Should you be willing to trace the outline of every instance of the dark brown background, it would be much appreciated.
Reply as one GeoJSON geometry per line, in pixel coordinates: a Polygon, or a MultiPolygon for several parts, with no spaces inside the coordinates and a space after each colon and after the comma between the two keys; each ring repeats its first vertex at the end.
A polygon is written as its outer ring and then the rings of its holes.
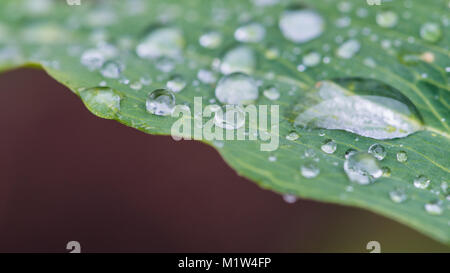
{"type": "Polygon", "coordinates": [[[112,121],[99,119],[88,112],[79,99],[68,90],[51,79],[42,71],[22,69],[0,75],[0,114],[0,252],[66,252],[65,245],[70,239],[79,241],[84,252],[306,252],[344,251],[365,252],[367,241],[376,240],[381,243],[382,251],[449,251],[449,249],[402,225],[362,210],[302,200],[292,205],[285,203],[279,195],[260,189],[253,183],[236,175],[211,147],[192,141],[175,142],[170,137],[150,136],[112,121]]]}

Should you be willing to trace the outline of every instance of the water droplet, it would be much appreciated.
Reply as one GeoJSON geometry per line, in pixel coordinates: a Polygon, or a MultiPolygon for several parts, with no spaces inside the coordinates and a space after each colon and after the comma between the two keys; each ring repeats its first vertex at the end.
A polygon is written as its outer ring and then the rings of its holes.
{"type": "Polygon", "coordinates": [[[207,84],[212,84],[216,82],[217,80],[216,76],[215,76],[214,72],[210,71],[211,70],[200,69],[197,74],[197,77],[202,83],[207,84]]]}
{"type": "Polygon", "coordinates": [[[291,204],[295,203],[297,201],[297,197],[293,195],[288,194],[284,194],[286,195],[283,195],[283,200],[288,203],[291,204]]]}
{"type": "Polygon", "coordinates": [[[88,109],[96,115],[102,118],[109,119],[115,119],[120,109],[121,98],[118,92],[108,87],[95,87],[93,88],[87,89],[79,93],[84,102],[88,109]]]}
{"type": "Polygon", "coordinates": [[[246,46],[239,46],[232,49],[226,53],[224,57],[220,66],[220,69],[223,74],[230,74],[236,72],[241,72],[245,73],[250,74],[252,73],[256,65],[256,59],[254,51],[250,48],[246,46]]]}
{"type": "Polygon", "coordinates": [[[263,92],[264,96],[268,98],[270,100],[275,100],[279,99],[280,95],[279,91],[278,90],[275,86],[268,86],[263,92]]]}
{"type": "Polygon", "coordinates": [[[135,81],[137,82],[134,82],[130,84],[130,88],[132,88],[134,90],[140,90],[142,87],[142,83],[139,81],[135,81]]]}
{"type": "Polygon", "coordinates": [[[402,163],[407,161],[408,157],[407,158],[407,153],[405,151],[401,151],[397,153],[396,156],[398,162],[402,162],[402,163]]]}
{"type": "Polygon", "coordinates": [[[238,129],[245,125],[246,118],[244,109],[238,105],[226,105],[222,108],[218,108],[218,111],[215,112],[214,120],[214,124],[219,127],[223,128],[227,130],[233,130],[238,129]]]}
{"type": "Polygon", "coordinates": [[[335,129],[345,130],[363,136],[379,139],[388,139],[404,137],[423,129],[422,120],[418,111],[410,100],[393,87],[375,80],[359,78],[342,78],[331,81],[322,81],[315,85],[315,93],[308,93],[308,96],[301,98],[296,111],[302,112],[295,118],[294,126],[314,128],[335,129]]]}
{"type": "Polygon", "coordinates": [[[161,57],[166,57],[175,58],[180,57],[185,44],[185,41],[182,33],[179,29],[171,27],[162,27],[154,30],[147,35],[136,48],[136,52],[139,57],[146,59],[155,59],[161,57]]]}
{"type": "Polygon", "coordinates": [[[108,61],[104,63],[100,71],[103,76],[107,78],[111,78],[115,79],[119,78],[123,69],[123,65],[122,64],[115,61],[108,61]]]}
{"type": "Polygon", "coordinates": [[[275,156],[269,156],[268,159],[270,162],[275,162],[277,159],[277,157],[275,156]]]}
{"type": "Polygon", "coordinates": [[[394,27],[397,24],[398,20],[398,16],[395,12],[389,11],[385,11],[378,13],[376,16],[376,21],[378,25],[384,28],[390,28],[394,27]]]}
{"type": "Polygon", "coordinates": [[[360,49],[361,47],[360,43],[356,40],[352,39],[353,40],[349,40],[344,43],[338,48],[336,52],[337,56],[344,59],[348,59],[353,57],[360,49]]]}
{"type": "Polygon", "coordinates": [[[304,56],[302,60],[304,65],[309,67],[313,67],[319,64],[321,60],[321,56],[319,53],[315,52],[310,52],[304,56]]]}
{"type": "Polygon", "coordinates": [[[397,189],[390,191],[389,194],[391,200],[396,203],[402,203],[407,200],[407,196],[404,190],[402,189],[397,189]]]}
{"type": "Polygon", "coordinates": [[[258,87],[254,79],[247,75],[243,73],[233,73],[225,76],[220,79],[215,90],[215,95],[219,101],[225,104],[248,104],[257,99],[259,95],[258,92],[258,87]]]}
{"type": "Polygon", "coordinates": [[[310,162],[302,165],[300,169],[301,171],[302,176],[303,176],[306,178],[313,178],[320,174],[320,170],[316,164],[312,162],[310,162]]]}
{"type": "Polygon", "coordinates": [[[175,64],[173,60],[167,57],[161,57],[156,60],[155,67],[159,70],[166,73],[170,72],[175,68],[175,64]]]}
{"type": "Polygon", "coordinates": [[[90,70],[92,71],[98,69],[100,69],[105,61],[105,59],[102,53],[102,52],[97,49],[89,49],[84,52],[81,57],[81,63],[85,66],[90,70]]]}
{"type": "Polygon", "coordinates": [[[358,151],[352,148],[348,149],[345,153],[344,156],[346,159],[352,154],[357,152],[358,151]]]}
{"type": "Polygon", "coordinates": [[[219,47],[222,44],[223,38],[221,33],[214,31],[210,31],[200,36],[199,41],[199,42],[201,46],[209,49],[215,49],[219,47]]]}
{"type": "Polygon", "coordinates": [[[379,160],[383,160],[385,157],[387,153],[384,147],[381,145],[377,143],[375,143],[370,146],[368,150],[368,153],[372,154],[373,156],[379,160]]]}
{"type": "Polygon", "coordinates": [[[171,91],[164,89],[156,89],[150,93],[146,101],[146,108],[149,113],[161,116],[171,115],[175,107],[175,95],[171,91]]]}
{"type": "Polygon", "coordinates": [[[391,175],[391,171],[389,167],[382,167],[383,175],[385,177],[390,177],[391,175]]]}
{"type": "Polygon", "coordinates": [[[326,153],[329,154],[333,154],[336,150],[337,146],[336,142],[331,139],[326,139],[328,140],[325,140],[321,147],[321,150],[326,153]]]}
{"type": "Polygon", "coordinates": [[[267,59],[272,60],[278,58],[280,53],[279,54],[279,50],[275,47],[269,47],[265,52],[265,56],[267,59]]]}
{"type": "Polygon", "coordinates": [[[442,202],[440,201],[435,201],[425,204],[425,209],[429,214],[434,215],[441,215],[443,212],[442,202]]]}
{"type": "Polygon", "coordinates": [[[430,184],[431,180],[427,177],[423,175],[419,175],[415,177],[413,183],[416,188],[421,189],[426,189],[430,184]]]}
{"type": "Polygon", "coordinates": [[[286,139],[292,141],[294,141],[298,139],[299,137],[299,136],[296,132],[293,132],[289,133],[287,136],[286,134],[286,139]]]}
{"type": "Polygon", "coordinates": [[[361,185],[367,185],[372,183],[382,176],[383,172],[377,160],[371,155],[367,153],[363,152],[358,152],[350,154],[344,163],[344,169],[350,181],[355,182],[361,185]]]}
{"type": "Polygon", "coordinates": [[[169,90],[175,93],[179,92],[184,89],[186,85],[186,81],[184,80],[182,76],[178,75],[174,75],[167,81],[166,86],[169,90]]]}
{"type": "Polygon", "coordinates": [[[429,42],[434,43],[438,41],[442,36],[442,31],[440,25],[436,23],[432,23],[428,22],[424,24],[423,24],[420,30],[420,34],[421,38],[429,42]]]}
{"type": "Polygon", "coordinates": [[[251,23],[240,27],[235,31],[234,36],[237,41],[244,42],[254,42],[252,43],[260,42],[264,39],[266,31],[264,27],[261,24],[257,23],[251,23]]]}
{"type": "Polygon", "coordinates": [[[318,37],[323,33],[325,24],[323,18],[316,12],[312,10],[308,9],[299,9],[295,10],[285,10],[281,16],[279,23],[279,26],[284,37],[289,40],[296,43],[304,43],[318,37]]]}

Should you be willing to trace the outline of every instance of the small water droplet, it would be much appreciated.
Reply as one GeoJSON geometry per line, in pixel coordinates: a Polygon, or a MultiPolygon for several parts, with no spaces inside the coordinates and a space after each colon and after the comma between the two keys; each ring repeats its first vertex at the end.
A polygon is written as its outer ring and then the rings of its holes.
{"type": "Polygon", "coordinates": [[[279,99],[280,95],[279,91],[278,90],[275,86],[268,86],[263,92],[264,96],[268,98],[270,100],[275,100],[279,99]]]}
{"type": "Polygon", "coordinates": [[[156,89],[150,93],[146,101],[146,108],[149,113],[161,116],[171,115],[175,107],[175,95],[171,91],[164,89],[156,89]]]}
{"type": "Polygon", "coordinates": [[[413,181],[414,186],[419,189],[427,189],[430,184],[431,180],[427,177],[423,175],[419,175],[415,177],[413,181]]]}
{"type": "Polygon", "coordinates": [[[337,56],[344,59],[348,59],[353,57],[360,49],[361,47],[360,43],[356,40],[352,39],[353,40],[349,40],[344,43],[338,48],[336,52],[337,56]]]}
{"type": "Polygon", "coordinates": [[[177,28],[169,27],[161,27],[163,28],[158,28],[149,33],[138,45],[136,48],[136,52],[138,56],[144,59],[155,59],[161,57],[166,57],[175,58],[180,57],[185,44],[185,42],[182,31],[177,28]]]}
{"type": "Polygon", "coordinates": [[[383,172],[377,160],[370,154],[363,152],[357,152],[355,153],[351,153],[345,161],[344,164],[344,169],[350,181],[355,182],[361,185],[367,185],[372,183],[382,176],[383,172]]]}
{"type": "Polygon", "coordinates": [[[318,37],[323,33],[325,25],[323,18],[318,13],[313,10],[309,9],[299,9],[295,10],[287,10],[282,13],[279,23],[279,26],[284,37],[289,40],[296,43],[304,43],[318,37]]]}
{"type": "Polygon", "coordinates": [[[384,28],[390,28],[395,27],[398,21],[398,16],[395,12],[391,11],[385,11],[378,13],[376,16],[376,21],[378,25],[384,28]]]}
{"type": "Polygon", "coordinates": [[[103,76],[107,78],[111,78],[115,79],[119,78],[121,74],[123,69],[123,65],[121,63],[114,61],[108,61],[104,63],[100,71],[103,76]]]}
{"type": "Polygon", "coordinates": [[[167,81],[166,86],[169,90],[175,93],[177,93],[184,89],[186,85],[186,81],[184,80],[182,76],[178,75],[174,75],[167,81]]]}
{"type": "Polygon", "coordinates": [[[134,90],[140,90],[142,87],[142,83],[139,81],[135,81],[137,82],[134,82],[130,84],[130,88],[132,88],[134,90]]]}
{"type": "Polygon", "coordinates": [[[84,102],[88,109],[98,116],[102,118],[108,119],[112,119],[116,118],[117,114],[120,110],[120,106],[121,98],[117,91],[108,87],[95,87],[84,90],[79,93],[84,102]]]}
{"type": "Polygon", "coordinates": [[[249,74],[252,73],[256,65],[256,59],[254,51],[250,48],[246,46],[239,46],[232,49],[225,54],[221,63],[220,67],[220,71],[224,74],[230,74],[236,72],[241,72],[249,74]]]}
{"type": "Polygon", "coordinates": [[[391,200],[396,203],[402,203],[407,200],[407,195],[403,189],[396,189],[391,191],[390,190],[389,195],[391,200]]]}
{"type": "Polygon", "coordinates": [[[383,175],[385,177],[390,177],[391,175],[391,169],[388,167],[382,167],[383,175]]]}
{"type": "Polygon", "coordinates": [[[321,56],[319,53],[315,52],[310,52],[304,56],[302,60],[304,65],[309,67],[313,67],[317,65],[321,62],[321,56]]]}
{"type": "Polygon", "coordinates": [[[251,42],[253,43],[260,42],[264,39],[266,31],[264,27],[261,24],[257,23],[250,23],[248,24],[240,27],[235,31],[234,36],[237,41],[244,42],[251,42]]]}
{"type": "Polygon", "coordinates": [[[316,164],[312,162],[310,162],[302,165],[300,169],[301,171],[302,176],[303,176],[306,178],[313,178],[320,174],[320,170],[316,164]]]}
{"type": "Polygon", "coordinates": [[[325,140],[321,147],[321,150],[326,153],[329,154],[333,154],[336,150],[337,146],[336,142],[331,139],[326,139],[328,140],[325,140]]]}
{"type": "Polygon", "coordinates": [[[222,43],[223,39],[222,34],[216,31],[210,31],[200,36],[199,41],[199,42],[201,46],[209,49],[214,49],[219,47],[222,43]]]}
{"type": "Polygon", "coordinates": [[[387,153],[385,149],[381,144],[375,143],[370,146],[368,150],[368,153],[372,154],[373,156],[379,160],[383,160],[385,157],[387,153]]]}
{"type": "Polygon", "coordinates": [[[215,90],[215,95],[219,101],[225,104],[248,104],[257,99],[259,95],[258,90],[258,86],[253,78],[243,73],[233,73],[225,76],[220,79],[215,90]]]}
{"type": "Polygon", "coordinates": [[[348,149],[345,153],[344,156],[346,159],[352,154],[357,152],[358,151],[352,148],[348,149]]]}
{"type": "Polygon", "coordinates": [[[101,51],[97,49],[89,49],[84,52],[81,57],[81,63],[85,66],[90,70],[92,71],[98,69],[100,69],[105,61],[105,58],[101,51]]]}
{"type": "Polygon", "coordinates": [[[285,194],[284,196],[283,194],[283,200],[288,203],[291,204],[295,203],[297,201],[297,197],[294,195],[289,194],[285,194]]]}
{"type": "Polygon", "coordinates": [[[444,209],[443,210],[442,201],[435,201],[425,204],[425,209],[429,214],[434,215],[440,215],[442,214],[444,209]]]}
{"type": "Polygon", "coordinates": [[[398,162],[402,162],[403,163],[407,161],[408,157],[407,158],[407,153],[405,151],[401,151],[397,153],[396,156],[398,162]]]}
{"type": "Polygon", "coordinates": [[[271,60],[275,59],[279,57],[279,52],[278,48],[272,46],[272,47],[267,48],[265,52],[265,57],[270,60],[271,60]]]}
{"type": "Polygon", "coordinates": [[[213,72],[209,70],[204,69],[200,69],[197,74],[197,77],[202,83],[207,84],[212,84],[216,82],[217,81],[217,77],[215,76],[214,72],[213,72]]]}
{"type": "Polygon", "coordinates": [[[426,22],[428,23],[423,24],[421,28],[420,29],[420,34],[421,38],[429,42],[434,43],[438,41],[442,36],[442,31],[440,25],[436,23],[426,22]]]}
{"type": "Polygon", "coordinates": [[[218,108],[215,113],[214,120],[214,124],[219,127],[223,128],[227,130],[233,130],[238,129],[245,125],[246,117],[245,111],[241,106],[237,105],[226,105],[222,108],[218,108]]]}
{"type": "Polygon", "coordinates": [[[286,134],[286,139],[292,141],[294,141],[298,139],[299,137],[299,136],[296,132],[293,132],[289,133],[287,136],[286,134]]]}
{"type": "Polygon", "coordinates": [[[275,156],[269,156],[268,159],[270,162],[275,162],[277,159],[277,157],[275,156]]]}

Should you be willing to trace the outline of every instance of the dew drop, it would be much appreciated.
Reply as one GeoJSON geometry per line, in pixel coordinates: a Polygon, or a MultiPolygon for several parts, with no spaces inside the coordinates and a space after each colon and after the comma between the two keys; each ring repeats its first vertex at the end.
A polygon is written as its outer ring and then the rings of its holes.
{"type": "Polygon", "coordinates": [[[85,90],[79,93],[84,102],[88,109],[96,115],[102,118],[108,119],[112,119],[116,118],[117,114],[120,110],[120,106],[121,98],[117,91],[108,87],[93,87],[85,90]]]}
{"type": "Polygon", "coordinates": [[[269,156],[268,158],[269,162],[275,162],[277,159],[277,157],[275,156],[269,156]]]}
{"type": "Polygon", "coordinates": [[[395,12],[389,11],[385,11],[378,13],[376,16],[376,21],[379,26],[385,28],[390,28],[395,27],[398,21],[398,16],[395,12]]]}
{"type": "Polygon", "coordinates": [[[403,163],[407,161],[408,157],[407,158],[407,153],[405,151],[401,151],[396,154],[397,161],[403,163]]]}
{"type": "Polygon", "coordinates": [[[199,41],[200,45],[205,48],[211,49],[215,49],[219,47],[222,44],[223,38],[221,33],[214,31],[209,31],[211,32],[204,33],[204,34],[200,36],[199,41]]]}
{"type": "Polygon", "coordinates": [[[350,181],[357,183],[361,185],[367,185],[372,183],[382,176],[383,172],[377,160],[371,155],[367,153],[363,152],[358,152],[350,154],[344,163],[344,169],[350,181]]]}
{"type": "Polygon", "coordinates": [[[292,204],[296,202],[297,201],[297,197],[294,195],[286,194],[284,195],[283,196],[283,200],[287,203],[292,204]]]}
{"type": "Polygon", "coordinates": [[[440,25],[436,23],[432,23],[428,22],[424,24],[423,24],[421,28],[420,29],[420,37],[425,40],[429,42],[434,43],[438,41],[442,36],[442,31],[440,25]]]}
{"type": "Polygon", "coordinates": [[[257,23],[251,23],[240,27],[235,31],[234,36],[237,41],[251,43],[261,42],[264,39],[266,31],[264,27],[261,24],[257,23]]]}
{"type": "Polygon", "coordinates": [[[432,215],[440,215],[443,213],[443,209],[442,202],[440,201],[434,201],[429,203],[428,203],[424,206],[427,213],[431,214],[432,215]]]}
{"type": "Polygon", "coordinates": [[[171,91],[164,89],[156,89],[150,93],[146,101],[146,108],[149,113],[161,116],[171,115],[175,107],[175,95],[171,91]]]}
{"type": "Polygon", "coordinates": [[[249,74],[252,73],[256,65],[256,59],[254,51],[250,48],[246,46],[239,46],[234,48],[227,52],[223,58],[220,68],[221,72],[226,75],[236,72],[241,72],[249,74]]]}
{"type": "Polygon", "coordinates": [[[382,167],[383,175],[385,177],[390,177],[391,175],[391,169],[388,167],[382,167]]]}
{"type": "Polygon", "coordinates": [[[218,109],[215,113],[214,120],[214,124],[219,127],[223,128],[227,130],[233,130],[238,129],[245,125],[246,118],[244,109],[238,105],[226,105],[222,108],[218,108],[218,109]]]}
{"type": "Polygon", "coordinates": [[[379,160],[383,160],[385,157],[387,153],[385,149],[381,144],[375,143],[370,146],[368,150],[368,153],[372,154],[375,158],[379,160]]]}
{"type": "Polygon", "coordinates": [[[130,84],[130,88],[132,88],[134,90],[140,90],[142,87],[142,83],[139,81],[135,81],[137,82],[134,82],[130,84]]]}
{"type": "Polygon", "coordinates": [[[225,104],[248,104],[257,99],[259,95],[258,92],[258,88],[257,84],[253,78],[243,73],[233,73],[225,76],[220,79],[215,90],[215,95],[219,101],[225,104]]]}
{"type": "Polygon", "coordinates": [[[270,100],[274,101],[275,100],[279,99],[280,95],[279,91],[278,90],[275,86],[268,86],[263,92],[264,96],[270,100]]]}
{"type": "Polygon", "coordinates": [[[344,156],[346,159],[352,154],[357,152],[358,151],[352,148],[348,149],[345,153],[344,156]]]}
{"type": "Polygon", "coordinates": [[[325,140],[321,147],[321,150],[326,153],[329,154],[333,154],[336,150],[337,146],[336,142],[331,139],[326,139],[328,140],[325,140]]]}
{"type": "Polygon", "coordinates": [[[320,174],[320,170],[316,164],[312,162],[311,162],[303,164],[300,168],[301,172],[301,174],[306,178],[313,178],[320,174]]]}
{"type": "Polygon", "coordinates": [[[340,46],[337,50],[336,53],[338,57],[345,59],[349,59],[353,57],[360,49],[361,47],[360,43],[356,40],[352,39],[347,41],[341,45],[340,46]]]}
{"type": "Polygon", "coordinates": [[[430,184],[431,180],[427,177],[423,175],[419,175],[415,177],[413,181],[414,186],[419,189],[427,189],[430,184]]]}
{"type": "Polygon", "coordinates": [[[186,85],[186,81],[184,80],[182,76],[178,75],[174,75],[167,81],[166,86],[169,90],[175,93],[179,92],[184,89],[186,85]]]}
{"type": "Polygon", "coordinates": [[[296,132],[293,132],[289,133],[287,136],[286,134],[286,139],[292,141],[294,141],[298,139],[299,137],[299,136],[296,132]]]}
{"type": "Polygon", "coordinates": [[[407,196],[404,190],[402,189],[397,189],[390,191],[389,194],[391,200],[396,203],[402,203],[407,200],[407,196]]]}
{"type": "Polygon", "coordinates": [[[304,56],[302,60],[304,65],[309,67],[313,67],[319,64],[321,60],[321,56],[319,53],[315,52],[310,52],[304,56]]]}
{"type": "Polygon", "coordinates": [[[96,49],[90,49],[83,52],[83,53],[81,57],[81,63],[91,71],[98,69],[102,67],[105,60],[104,56],[100,50],[96,49]]]}
{"type": "Polygon", "coordinates": [[[111,78],[115,79],[119,78],[121,74],[123,69],[123,65],[118,62],[114,61],[108,61],[104,63],[100,71],[103,76],[107,78],[111,78]]]}
{"type": "Polygon", "coordinates": [[[161,57],[166,57],[175,58],[180,57],[185,44],[185,41],[182,32],[178,28],[168,27],[161,27],[163,28],[158,28],[149,33],[138,45],[136,48],[136,52],[138,56],[144,59],[155,59],[161,57]]]}
{"type": "Polygon", "coordinates": [[[283,12],[279,21],[279,26],[284,37],[289,40],[296,43],[304,43],[318,37],[323,33],[325,25],[323,18],[318,13],[313,10],[307,9],[299,9],[295,10],[287,10],[283,12]]]}

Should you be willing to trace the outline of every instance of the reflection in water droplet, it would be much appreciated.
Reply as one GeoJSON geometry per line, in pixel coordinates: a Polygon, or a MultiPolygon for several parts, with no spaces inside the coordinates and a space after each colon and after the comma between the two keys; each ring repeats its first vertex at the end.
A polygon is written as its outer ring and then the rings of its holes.
{"type": "Polygon", "coordinates": [[[377,160],[371,155],[367,153],[363,152],[357,152],[349,155],[344,164],[344,169],[350,181],[355,182],[361,185],[366,185],[375,182],[378,178],[382,176],[383,172],[377,160]]]}
{"type": "Polygon", "coordinates": [[[402,189],[397,189],[390,191],[389,194],[391,200],[396,203],[401,203],[407,200],[407,196],[404,190],[402,189]]]}
{"type": "Polygon", "coordinates": [[[174,109],[175,105],[175,95],[171,91],[164,89],[156,89],[150,93],[146,101],[146,108],[149,113],[161,116],[171,115],[174,109]]]}
{"type": "Polygon", "coordinates": [[[338,129],[344,130],[364,136],[379,139],[388,139],[404,137],[422,129],[422,120],[417,110],[411,101],[394,88],[381,82],[375,80],[358,78],[344,78],[331,81],[323,81],[318,83],[312,93],[308,93],[308,96],[301,99],[296,111],[303,111],[295,118],[294,126],[313,128],[338,129]]]}
{"type": "Polygon", "coordinates": [[[186,81],[184,80],[182,76],[178,75],[174,75],[167,81],[166,86],[169,90],[175,93],[179,92],[184,89],[186,85],[186,81]]]}
{"type": "Polygon", "coordinates": [[[397,161],[402,162],[402,163],[407,161],[408,157],[407,158],[407,153],[405,151],[401,151],[396,154],[397,161]]]}
{"type": "Polygon", "coordinates": [[[254,51],[250,48],[246,46],[239,46],[232,49],[226,53],[224,57],[220,66],[220,69],[223,74],[230,74],[236,72],[241,72],[245,73],[250,74],[252,73],[256,65],[256,59],[254,51]]]}
{"type": "Polygon", "coordinates": [[[368,152],[373,155],[373,156],[379,160],[383,160],[385,157],[387,153],[384,147],[381,145],[377,143],[375,143],[369,147],[368,152]]]}
{"type": "Polygon", "coordinates": [[[310,162],[302,165],[300,169],[301,170],[301,174],[306,178],[313,178],[320,174],[320,170],[316,164],[312,162],[310,162]]]}
{"type": "Polygon", "coordinates": [[[254,42],[252,43],[260,42],[263,40],[266,32],[265,28],[260,24],[258,23],[251,23],[240,27],[235,31],[234,36],[237,41],[244,42],[254,42]]]}
{"type": "Polygon", "coordinates": [[[264,96],[271,100],[277,100],[280,96],[280,94],[277,88],[273,86],[268,86],[263,92],[264,96]]]}
{"type": "Polygon", "coordinates": [[[440,25],[436,23],[426,22],[428,23],[423,24],[420,30],[420,34],[421,38],[429,42],[435,43],[436,42],[442,37],[442,31],[440,25]]]}
{"type": "Polygon", "coordinates": [[[419,176],[415,177],[413,183],[416,188],[421,189],[427,189],[430,184],[431,180],[427,177],[423,175],[417,175],[419,176]]]}
{"type": "Polygon", "coordinates": [[[323,33],[325,24],[323,18],[316,12],[312,10],[308,9],[302,9],[298,10],[287,10],[282,13],[279,23],[279,26],[284,37],[289,40],[296,43],[302,43],[307,42],[313,39],[319,37],[323,33]]]}
{"type": "Polygon", "coordinates": [[[337,146],[336,142],[331,139],[326,139],[328,140],[325,140],[321,147],[321,150],[326,153],[331,154],[333,154],[336,150],[337,146]]]}
{"type": "Polygon", "coordinates": [[[200,36],[199,41],[199,42],[201,46],[209,49],[213,49],[217,48],[222,44],[223,38],[221,33],[214,31],[210,31],[200,36]]]}
{"type": "Polygon", "coordinates": [[[389,11],[383,11],[385,12],[381,12],[376,15],[376,21],[379,26],[386,28],[391,28],[395,26],[397,24],[398,20],[398,16],[395,12],[389,11]]]}
{"type": "Polygon", "coordinates": [[[255,81],[249,76],[243,73],[234,73],[229,75],[222,77],[218,83],[214,93],[219,101],[225,104],[248,104],[257,99],[259,95],[258,92],[258,87],[255,81]]]}
{"type": "Polygon", "coordinates": [[[435,201],[425,204],[425,209],[429,214],[434,215],[440,215],[444,212],[443,211],[442,201],[435,201]]]}
{"type": "Polygon", "coordinates": [[[344,59],[348,59],[353,57],[360,49],[361,47],[360,43],[356,40],[352,39],[352,40],[347,41],[340,46],[337,50],[336,52],[337,56],[344,59]]]}
{"type": "Polygon", "coordinates": [[[219,127],[223,128],[227,130],[233,130],[238,129],[245,125],[246,118],[244,109],[238,105],[225,105],[222,110],[220,107],[215,113],[214,120],[214,124],[219,127]]]}
{"type": "Polygon", "coordinates": [[[179,29],[171,27],[163,27],[154,30],[147,35],[136,48],[136,52],[139,57],[146,59],[155,59],[161,57],[166,57],[175,58],[180,56],[184,47],[185,41],[182,33],[179,29]]]}
{"type": "Polygon", "coordinates": [[[98,116],[102,118],[109,119],[114,119],[119,111],[120,107],[121,98],[118,92],[108,87],[95,87],[83,91],[79,93],[84,102],[88,109],[98,116]]]}

